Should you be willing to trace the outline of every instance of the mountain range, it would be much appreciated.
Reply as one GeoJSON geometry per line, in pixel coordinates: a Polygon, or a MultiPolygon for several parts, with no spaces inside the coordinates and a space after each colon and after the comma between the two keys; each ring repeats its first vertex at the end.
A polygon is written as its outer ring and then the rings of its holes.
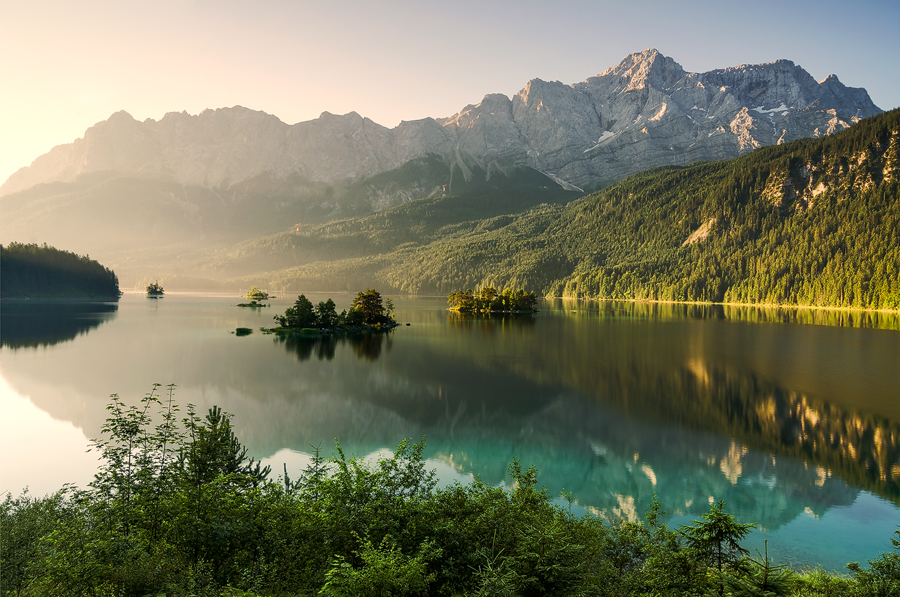
{"type": "MultiPolygon", "coordinates": [[[[833,74],[819,82],[788,59],[692,74],[654,49],[626,56],[619,64],[578,84],[532,80],[512,98],[493,93],[451,116],[404,122],[391,130],[353,112],[339,117],[325,112],[316,120],[288,125],[271,115],[239,107],[204,111],[196,116],[178,112],[140,122],[122,111],[88,129],[82,139],[56,147],[10,177],[0,188],[1,242],[44,242],[97,257],[116,269],[126,286],[131,278],[171,273],[163,267],[149,273],[150,262],[171,264],[210,247],[232,247],[237,243],[338,219],[362,217],[422,198],[469,197],[458,202],[469,220],[519,213],[542,203],[564,203],[647,168],[730,158],[797,139],[832,135],[880,112],[863,89],[847,88],[833,74]]],[[[221,278],[250,273],[220,271],[221,278]]]]}
{"type": "Polygon", "coordinates": [[[553,297],[778,304],[898,310],[900,302],[900,109],[868,118],[836,135],[766,147],[730,160],[648,169],[586,196],[529,195],[524,187],[508,188],[525,176],[520,170],[500,186],[473,189],[464,195],[422,199],[364,216],[310,225],[235,245],[217,255],[193,261],[190,270],[213,277],[232,276],[234,285],[265,284],[275,288],[341,290],[371,287],[416,294],[441,294],[477,286],[522,287],[553,297]],[[511,203],[531,198],[532,207],[512,214],[511,203]]]}
{"type": "Polygon", "coordinates": [[[620,64],[575,85],[533,79],[511,99],[501,94],[488,94],[477,105],[468,105],[451,117],[407,121],[390,130],[353,112],[339,117],[325,112],[318,119],[288,126],[272,115],[239,107],[205,111],[196,116],[171,112],[158,121],[139,122],[123,111],[88,129],[83,139],[57,147],[12,175],[0,189],[1,196],[49,182],[70,182],[87,173],[106,171],[168,177],[181,184],[224,189],[266,173],[281,180],[293,174],[318,183],[364,178],[398,168],[416,158],[437,154],[449,163],[458,161],[465,176],[465,157],[500,170],[510,166],[528,166],[559,180],[561,184],[583,187],[607,180],[616,180],[647,167],[733,157],[761,146],[832,133],[879,112],[864,89],[847,88],[833,74],[817,83],[806,71],[788,60],[689,74],[678,63],[653,49],[627,56],[620,64]]]}

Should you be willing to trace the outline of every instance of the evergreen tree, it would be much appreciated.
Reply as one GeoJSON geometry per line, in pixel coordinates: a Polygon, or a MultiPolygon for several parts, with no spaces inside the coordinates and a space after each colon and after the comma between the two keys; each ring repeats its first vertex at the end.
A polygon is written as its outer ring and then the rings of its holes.
{"type": "Polygon", "coordinates": [[[750,553],[739,544],[756,524],[737,523],[734,516],[724,512],[725,502],[719,501],[710,505],[709,511],[703,515],[703,521],[696,521],[691,525],[680,525],[679,534],[685,538],[689,548],[696,552],[700,560],[715,569],[719,578],[719,595],[723,595],[724,589],[721,578],[727,568],[734,568],[738,561],[750,553]]]}
{"type": "Polygon", "coordinates": [[[231,476],[235,482],[257,485],[265,481],[270,471],[270,467],[261,467],[260,463],[247,456],[247,448],[243,446],[234,433],[231,423],[231,415],[226,414],[217,406],[211,407],[202,422],[194,413],[193,406],[189,404],[189,415],[185,422],[191,440],[183,447],[179,456],[179,464],[182,476],[192,484],[197,486],[210,483],[219,476],[231,476]]]}
{"type": "Polygon", "coordinates": [[[724,577],[724,582],[727,595],[735,597],[781,597],[790,595],[795,584],[795,574],[784,565],[775,565],[767,556],[767,539],[764,543],[765,554],[760,554],[757,549],[758,559],[749,557],[740,563],[736,574],[729,574],[724,577]]]}
{"type": "Polygon", "coordinates": [[[320,301],[315,310],[316,322],[318,326],[326,328],[331,328],[338,324],[339,316],[336,311],[335,302],[330,298],[325,301],[320,301]]]}
{"type": "Polygon", "coordinates": [[[43,244],[23,244],[14,242],[5,247],[0,244],[0,297],[89,297],[118,298],[120,294],[117,275],[88,256],[81,256],[43,244]]]}
{"type": "Polygon", "coordinates": [[[364,292],[360,291],[357,295],[352,304],[352,309],[361,312],[363,317],[363,322],[369,324],[381,323],[387,320],[385,314],[381,296],[379,292],[370,288],[364,292]]]}

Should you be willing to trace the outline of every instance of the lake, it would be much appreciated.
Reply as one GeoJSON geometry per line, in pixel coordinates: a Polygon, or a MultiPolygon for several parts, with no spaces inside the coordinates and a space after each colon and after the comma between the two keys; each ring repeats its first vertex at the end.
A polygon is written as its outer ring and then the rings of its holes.
{"type": "MultiPolygon", "coordinates": [[[[308,461],[313,445],[330,455],[336,438],[348,453],[368,457],[388,454],[403,438],[426,439],[428,462],[445,484],[480,477],[491,484],[508,485],[507,466],[514,456],[539,470],[539,480],[554,497],[571,491],[575,511],[615,520],[639,520],[656,494],[672,527],[699,519],[713,501],[723,500],[740,521],[759,523],[745,546],[760,549],[767,538],[770,556],[797,566],[819,564],[838,571],[849,561],[869,559],[888,549],[900,511],[900,316],[870,313],[613,302],[544,301],[534,317],[467,317],[447,312],[444,298],[394,299],[400,327],[387,334],[325,338],[282,338],[258,332],[296,298],[275,300],[266,309],[237,308],[237,296],[170,294],[161,300],[128,293],[117,303],[3,302],[0,329],[0,395],[2,399],[0,491],[47,493],[69,482],[85,487],[95,470],[96,456],[84,450],[99,435],[110,393],[134,404],[156,384],[177,384],[174,397],[183,406],[193,402],[202,414],[214,404],[233,414],[236,435],[278,475],[285,465],[294,478],[308,461]],[[255,329],[249,336],[235,336],[237,326],[255,329]]],[[[332,296],[340,310],[349,307],[352,295],[310,295],[314,303],[332,296]]]]}

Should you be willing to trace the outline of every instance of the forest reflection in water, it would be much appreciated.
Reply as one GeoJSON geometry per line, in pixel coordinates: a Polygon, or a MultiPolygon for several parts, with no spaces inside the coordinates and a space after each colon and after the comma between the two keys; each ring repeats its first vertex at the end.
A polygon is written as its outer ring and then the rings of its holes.
{"type": "Polygon", "coordinates": [[[380,357],[383,349],[390,350],[391,344],[390,331],[374,331],[372,332],[357,332],[345,334],[281,334],[275,335],[275,341],[281,344],[300,361],[310,360],[314,355],[316,359],[330,361],[334,359],[338,346],[349,345],[358,358],[374,361],[380,357]]]}
{"type": "Polygon", "coordinates": [[[7,300],[0,301],[0,345],[12,348],[23,348],[43,346],[52,346],[61,342],[68,342],[115,317],[118,307],[117,302],[100,302],[53,300],[7,300]]]}
{"type": "Polygon", "coordinates": [[[694,306],[629,303],[546,302],[535,317],[463,317],[446,311],[443,299],[396,300],[398,321],[412,323],[384,334],[282,338],[255,333],[241,339],[228,332],[239,326],[259,329],[271,316],[235,308],[229,300],[175,296],[155,302],[126,297],[109,323],[45,351],[1,349],[3,376],[15,389],[57,419],[71,421],[91,437],[98,437],[110,392],[136,400],[155,382],[178,384],[176,398],[201,410],[215,404],[234,414],[237,432],[257,458],[321,445],[327,454],[335,437],[351,453],[365,455],[392,448],[402,439],[427,437],[426,455],[461,479],[479,475],[489,483],[509,483],[505,470],[513,456],[538,467],[541,481],[552,494],[571,490],[579,507],[611,519],[640,517],[655,493],[672,516],[700,517],[711,499],[725,499],[739,517],[771,530],[854,504],[866,490],[900,504],[900,408],[896,396],[900,333],[885,329],[788,323],[780,316],[694,306]]]}
{"type": "Polygon", "coordinates": [[[684,319],[713,319],[752,323],[777,323],[896,330],[900,331],[900,312],[851,310],[847,309],[830,309],[807,307],[674,303],[639,301],[590,301],[570,298],[566,299],[548,299],[543,302],[544,307],[554,310],[563,310],[574,307],[581,311],[593,311],[606,318],[684,319]]]}
{"type": "MultiPolygon", "coordinates": [[[[518,327],[509,341],[495,340],[489,360],[496,366],[506,366],[538,384],[557,384],[642,421],[677,425],[681,429],[708,432],[731,438],[756,451],[803,460],[829,476],[835,475],[898,503],[900,498],[900,350],[897,332],[865,330],[843,331],[820,326],[821,321],[847,326],[884,325],[892,320],[877,313],[834,313],[737,307],[616,302],[582,303],[558,301],[548,306],[560,325],[544,327],[540,334],[532,334],[530,326],[518,327]],[[705,324],[741,322],[773,323],[777,325],[682,325],[690,318],[705,324]],[[539,359],[513,359],[506,353],[539,352],[539,359]],[[816,326],[804,330],[793,326],[798,319],[816,326]],[[641,321],[662,322],[651,329],[641,321]]],[[[488,337],[501,333],[508,322],[487,320],[476,323],[488,337]]]]}
{"type": "MultiPolygon", "coordinates": [[[[684,329],[659,329],[646,336],[631,329],[608,337],[583,331],[610,331],[583,319],[592,312],[582,304],[574,311],[550,305],[562,325],[552,326],[533,317],[445,315],[448,329],[466,330],[469,335],[428,334],[432,340],[413,358],[391,364],[391,369],[402,371],[405,380],[417,380],[432,393],[392,387],[382,393],[373,388],[362,398],[384,407],[426,430],[431,438],[442,436],[441,426],[458,435],[463,428],[481,436],[497,432],[498,421],[511,416],[513,429],[520,429],[523,420],[545,410],[555,400],[552,388],[565,388],[628,420],[673,426],[679,430],[709,433],[726,438],[727,457],[721,455],[712,460],[733,463],[725,477],[739,478],[747,450],[803,461],[815,485],[835,477],[900,503],[900,426],[893,410],[870,412],[852,407],[853,398],[830,402],[827,395],[795,389],[797,385],[738,359],[731,360],[715,346],[693,346],[684,329]],[[441,371],[467,371],[464,376],[446,374],[441,371]]],[[[757,309],[713,306],[624,303],[600,303],[595,310],[600,320],[715,320],[781,323],[791,318],[757,309]]],[[[356,354],[376,358],[382,341],[390,343],[392,336],[350,343],[356,354]]],[[[333,357],[338,340],[309,340],[298,351],[308,358],[314,349],[333,357]]],[[[772,352],[791,351],[791,336],[764,338],[763,348],[772,352]]],[[[893,369],[887,368],[873,398],[891,398],[893,369]]],[[[847,313],[812,320],[848,323],[847,313]]],[[[833,370],[831,361],[844,355],[826,354],[820,365],[833,370]]],[[[722,329],[759,335],[757,326],[722,329]]],[[[728,344],[747,347],[743,334],[738,333],[728,344]]],[[[777,333],[791,328],[780,327],[768,329],[777,333]]],[[[568,430],[570,425],[559,423],[559,430],[568,430]]],[[[789,360],[779,365],[794,367],[789,360]]],[[[851,319],[860,325],[865,318],[851,319]]]]}

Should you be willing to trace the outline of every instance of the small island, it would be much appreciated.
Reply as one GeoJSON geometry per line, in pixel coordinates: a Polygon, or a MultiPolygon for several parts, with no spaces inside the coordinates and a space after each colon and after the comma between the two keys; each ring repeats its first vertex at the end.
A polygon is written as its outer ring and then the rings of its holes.
{"type": "Polygon", "coordinates": [[[536,306],[537,298],[535,294],[524,290],[507,288],[500,293],[493,287],[484,287],[474,292],[470,290],[453,292],[448,295],[449,310],[462,313],[507,314],[529,314],[537,312],[536,306]]]}
{"type": "Polygon", "coordinates": [[[147,298],[163,298],[164,294],[164,288],[157,281],[149,284],[146,289],[147,298]]]}
{"type": "Polygon", "coordinates": [[[260,302],[271,298],[275,298],[277,297],[272,297],[265,291],[260,289],[256,286],[252,286],[247,292],[245,296],[251,302],[245,303],[239,303],[237,307],[254,308],[270,307],[270,305],[260,302]]]}
{"type": "Polygon", "coordinates": [[[275,315],[274,320],[278,323],[277,327],[263,330],[268,333],[313,335],[346,333],[368,331],[386,331],[392,329],[398,325],[393,317],[394,305],[390,298],[383,301],[380,292],[368,288],[365,292],[360,291],[354,300],[349,311],[345,310],[337,314],[334,301],[330,298],[315,305],[303,294],[298,297],[293,306],[288,308],[283,315],[275,315]]]}
{"type": "Polygon", "coordinates": [[[252,286],[246,293],[246,298],[252,302],[255,302],[270,299],[269,293],[265,291],[260,289],[256,286],[252,286]]]}
{"type": "Polygon", "coordinates": [[[259,308],[268,307],[271,305],[266,303],[261,303],[255,300],[252,300],[248,303],[238,303],[237,306],[247,308],[259,308]]]}

